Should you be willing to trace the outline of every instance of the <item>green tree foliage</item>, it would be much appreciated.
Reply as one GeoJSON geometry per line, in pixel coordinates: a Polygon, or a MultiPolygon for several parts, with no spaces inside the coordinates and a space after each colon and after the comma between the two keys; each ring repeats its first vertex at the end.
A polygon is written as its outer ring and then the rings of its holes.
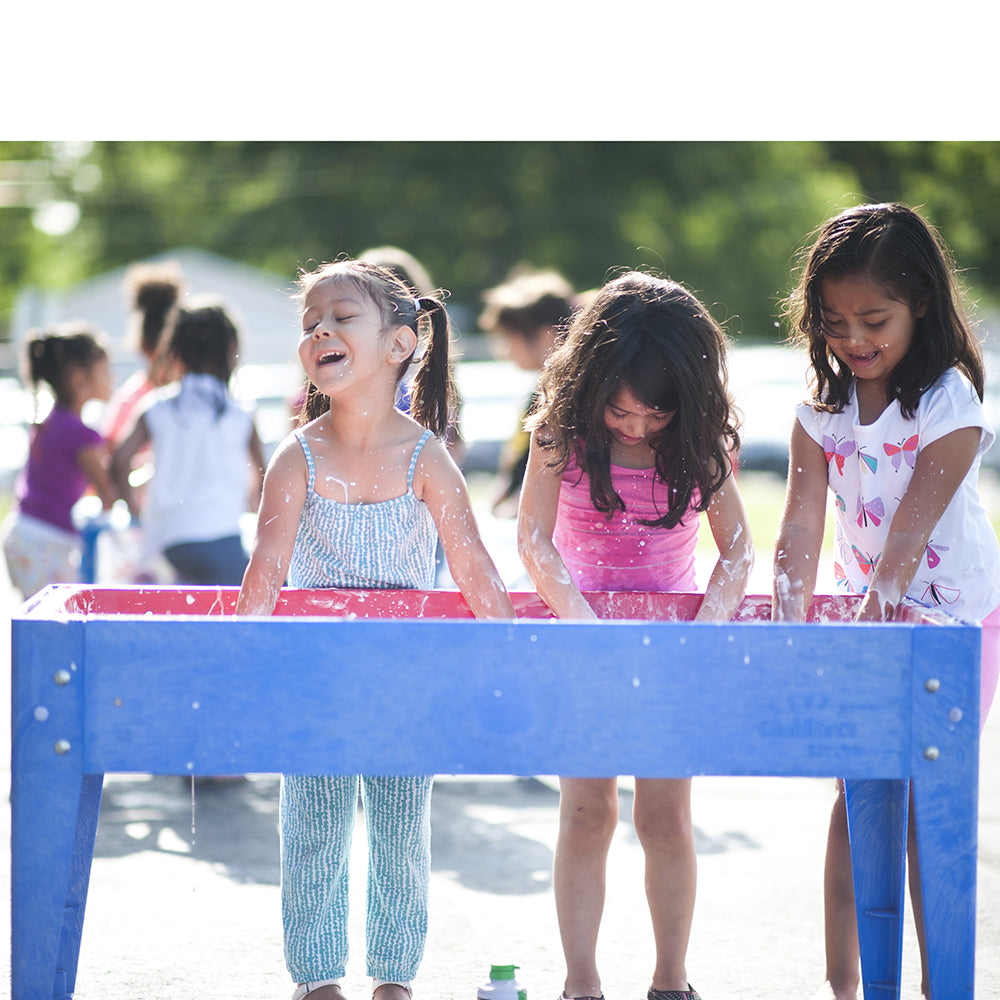
{"type": "Polygon", "coordinates": [[[298,267],[390,242],[415,253],[472,318],[478,313],[481,293],[520,262],[560,269],[579,290],[598,286],[616,267],[653,267],[685,283],[710,304],[733,336],[768,339],[778,336],[779,303],[790,287],[797,248],[830,213],[863,200],[900,200],[921,206],[946,236],[979,299],[997,299],[1000,283],[1000,143],[644,142],[440,142],[99,142],[79,151],[40,143],[24,149],[0,143],[0,161],[36,160],[48,165],[44,195],[79,205],[80,222],[63,236],[47,235],[31,227],[31,206],[2,207],[0,251],[0,314],[8,313],[17,287],[26,283],[54,287],[179,246],[196,246],[292,277],[298,267]]]}

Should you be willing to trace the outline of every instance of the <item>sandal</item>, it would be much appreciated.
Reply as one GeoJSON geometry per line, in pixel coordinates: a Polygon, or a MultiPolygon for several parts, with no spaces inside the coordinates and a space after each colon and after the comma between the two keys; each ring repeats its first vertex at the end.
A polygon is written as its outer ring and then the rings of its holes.
{"type": "Polygon", "coordinates": [[[393,985],[401,987],[411,999],[413,995],[413,991],[410,982],[400,982],[393,980],[377,980],[373,979],[371,992],[372,996],[372,1000],[375,1000],[375,994],[377,990],[383,986],[389,985],[393,985]]]}
{"type": "Polygon", "coordinates": [[[647,993],[647,1000],[701,1000],[700,996],[693,988],[689,982],[688,987],[686,991],[661,991],[650,988],[647,993]]]}
{"type": "Polygon", "coordinates": [[[599,997],[583,997],[585,996],[571,998],[567,997],[564,991],[560,995],[559,1000],[604,1000],[603,992],[599,997]]]}
{"type": "Polygon", "coordinates": [[[340,980],[322,980],[298,984],[296,989],[292,996],[292,1000],[304,1000],[308,997],[315,997],[315,1000],[344,1000],[340,980]],[[327,990],[326,987],[332,987],[336,990],[327,990]],[[326,991],[320,997],[319,993],[322,990],[326,991]]]}

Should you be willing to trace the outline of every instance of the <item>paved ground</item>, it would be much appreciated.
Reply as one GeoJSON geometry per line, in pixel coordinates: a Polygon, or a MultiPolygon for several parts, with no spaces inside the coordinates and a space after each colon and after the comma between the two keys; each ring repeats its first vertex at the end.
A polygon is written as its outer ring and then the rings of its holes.
{"type": "MultiPolygon", "coordinates": [[[[276,825],[277,779],[263,774],[237,784],[192,788],[188,779],[120,774],[107,779],[93,870],[76,996],[80,1000],[286,1000],[291,991],[281,957],[276,825]]],[[[689,975],[705,1000],[813,996],[822,972],[821,869],[831,781],[809,779],[702,778],[695,781],[694,812],[699,858],[699,897],[689,956],[689,975]]],[[[433,861],[431,930],[427,954],[416,984],[418,1000],[470,1000],[492,963],[516,963],[530,997],[552,1000],[560,990],[562,971],[550,879],[558,797],[552,779],[440,778],[433,799],[433,861]]],[[[630,788],[622,781],[622,818],[610,862],[610,889],[599,952],[608,1000],[642,1000],[650,975],[651,941],[642,887],[642,858],[630,821],[630,788]]],[[[980,998],[1000,996],[1000,719],[994,712],[982,745],[977,993],[980,998]]],[[[361,927],[364,856],[363,828],[356,838],[352,943],[355,955],[346,986],[351,1000],[365,1000],[361,927]]],[[[912,929],[908,922],[905,939],[903,999],[917,998],[918,970],[912,929]]],[[[0,654],[9,667],[9,616],[0,625],[0,654]]],[[[2,746],[9,746],[9,710],[0,708],[2,746]]],[[[9,852],[9,812],[0,813],[3,843],[9,852]]],[[[9,874],[5,865],[0,878],[9,897],[9,874]]],[[[0,760],[9,782],[9,754],[0,760]]],[[[0,982],[9,982],[6,954],[0,982]]]]}

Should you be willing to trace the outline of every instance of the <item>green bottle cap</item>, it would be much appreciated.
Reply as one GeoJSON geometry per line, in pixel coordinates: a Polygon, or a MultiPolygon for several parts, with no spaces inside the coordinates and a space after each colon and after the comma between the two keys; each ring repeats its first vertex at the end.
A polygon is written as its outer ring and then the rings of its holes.
{"type": "Polygon", "coordinates": [[[515,978],[514,971],[519,966],[513,965],[491,965],[490,976],[490,980],[512,980],[515,978]]]}

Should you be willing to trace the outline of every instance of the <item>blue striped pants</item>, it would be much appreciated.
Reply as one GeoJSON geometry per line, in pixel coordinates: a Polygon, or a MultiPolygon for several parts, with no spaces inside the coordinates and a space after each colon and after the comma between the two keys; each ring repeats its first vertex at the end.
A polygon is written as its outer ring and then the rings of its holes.
{"type": "Polygon", "coordinates": [[[415,978],[425,948],[430,862],[430,800],[433,777],[282,775],[280,805],[281,863],[281,893],[286,967],[296,983],[344,977],[348,955],[348,909],[350,856],[360,780],[368,839],[368,855],[366,933],[367,975],[377,979],[406,983],[415,978]]]}

